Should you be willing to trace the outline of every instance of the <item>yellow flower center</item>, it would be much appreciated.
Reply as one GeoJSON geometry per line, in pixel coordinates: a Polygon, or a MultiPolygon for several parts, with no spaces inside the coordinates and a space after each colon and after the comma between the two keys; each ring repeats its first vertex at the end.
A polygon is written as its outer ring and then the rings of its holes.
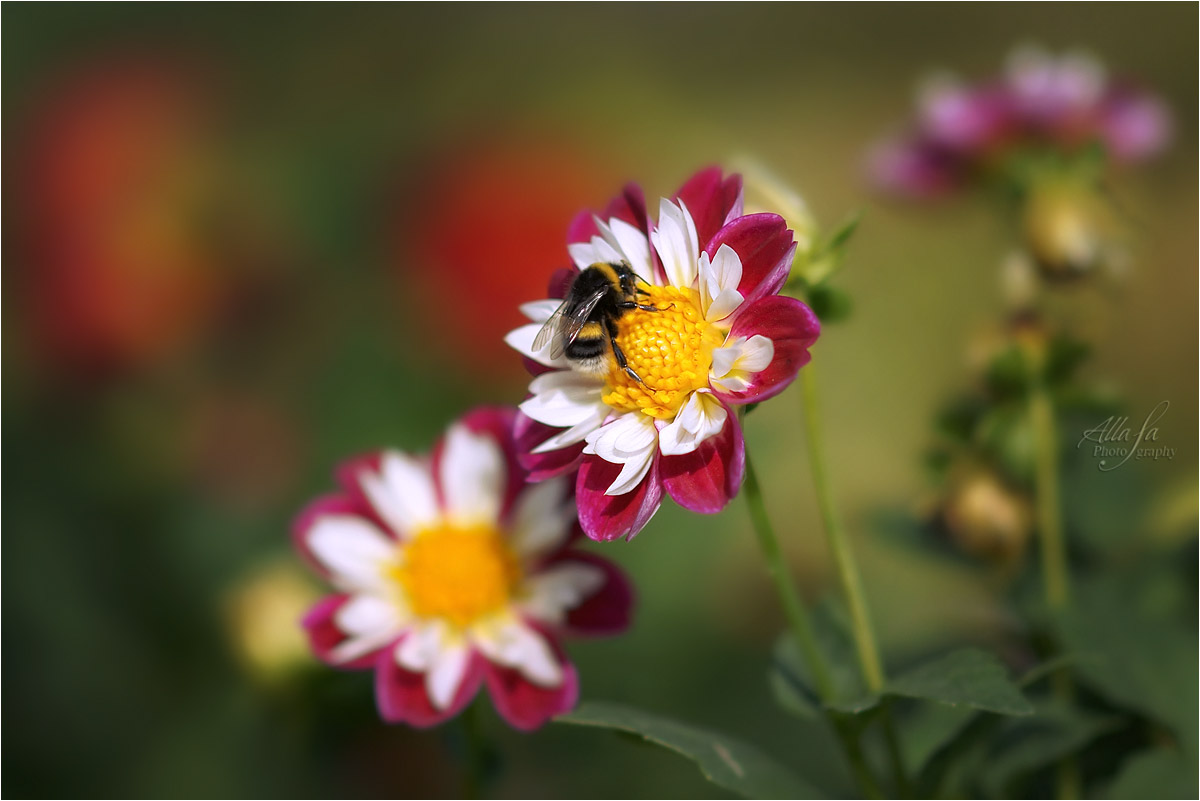
{"type": "Polygon", "coordinates": [[[489,526],[460,527],[442,523],[439,527],[423,529],[404,549],[402,564],[393,569],[393,574],[407,592],[408,601],[414,613],[421,617],[443,619],[460,628],[489,613],[504,608],[521,577],[518,561],[498,530],[489,526]]]}
{"type": "Polygon", "coordinates": [[[649,299],[641,301],[657,310],[633,309],[618,320],[617,343],[625,355],[629,367],[643,380],[640,384],[615,364],[607,376],[603,401],[616,410],[625,412],[638,411],[659,419],[672,420],[691,392],[707,386],[713,349],[724,342],[724,332],[704,321],[697,290],[672,287],[649,287],[649,299]]]}

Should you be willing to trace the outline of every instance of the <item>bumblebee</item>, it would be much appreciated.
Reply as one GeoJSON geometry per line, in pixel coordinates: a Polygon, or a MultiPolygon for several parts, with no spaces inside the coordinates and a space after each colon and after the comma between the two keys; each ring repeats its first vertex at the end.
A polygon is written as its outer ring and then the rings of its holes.
{"type": "Polygon", "coordinates": [[[634,380],[642,384],[642,380],[627,362],[626,357],[617,342],[618,320],[632,309],[659,311],[658,307],[641,303],[637,299],[649,293],[637,286],[641,280],[627,263],[600,263],[590,265],[575,277],[563,302],[545,323],[533,342],[533,350],[538,352],[550,344],[550,358],[557,358],[564,355],[575,370],[589,375],[605,375],[610,367],[607,351],[611,351],[617,365],[634,380]]]}

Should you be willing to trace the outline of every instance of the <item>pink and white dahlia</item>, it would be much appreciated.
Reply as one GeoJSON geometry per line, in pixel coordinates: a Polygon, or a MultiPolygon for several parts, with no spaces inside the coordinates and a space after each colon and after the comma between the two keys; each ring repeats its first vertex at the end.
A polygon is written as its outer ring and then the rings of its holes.
{"type": "Polygon", "coordinates": [[[549,299],[525,304],[521,309],[532,322],[511,332],[506,341],[527,358],[535,374],[516,429],[522,460],[536,482],[576,471],[576,496],[582,530],[592,539],[605,540],[636,535],[659,508],[664,491],[687,510],[717,513],[738,491],[744,476],[744,440],[734,408],[768,399],[783,390],[810,359],[809,350],[820,332],[817,317],[799,300],[778,295],[789,274],[796,245],[786,222],[776,214],[743,214],[741,178],[713,168],[697,173],[674,196],[659,203],[657,220],[650,220],[640,188],[630,185],[600,216],[585,212],[570,226],[568,250],[575,266],[553,280],[549,299]],[[619,320],[616,340],[640,382],[615,365],[599,376],[574,370],[564,357],[551,357],[550,348],[532,349],[538,332],[560,304],[574,274],[598,262],[628,264],[644,282],[643,308],[629,310],[619,320]]]}
{"type": "Polygon", "coordinates": [[[315,654],[330,665],[347,669],[374,669],[378,708],[383,719],[423,727],[437,725],[461,711],[485,683],[500,715],[517,729],[531,730],[574,705],[578,692],[577,674],[558,643],[563,635],[613,634],[627,627],[633,594],[621,572],[608,561],[570,547],[579,533],[569,480],[559,478],[531,486],[518,462],[512,433],[515,409],[479,409],[452,425],[427,459],[389,450],[351,461],[338,470],[340,492],[315,500],[298,518],[293,532],[297,546],[310,563],[337,591],[317,604],[302,621],[315,654]]]}
{"type": "Polygon", "coordinates": [[[1171,139],[1172,117],[1162,100],[1127,81],[1110,79],[1100,62],[1084,53],[1067,53],[1059,57],[1029,46],[1013,51],[1003,75],[969,84],[946,74],[926,83],[919,93],[916,112],[907,132],[880,142],[871,152],[868,166],[874,181],[884,189],[906,196],[930,197],[948,194],[1004,163],[1009,154],[1022,149],[1048,149],[1058,152],[1069,152],[1091,144],[1101,144],[1111,162],[1132,163],[1157,155],[1171,139]]]}

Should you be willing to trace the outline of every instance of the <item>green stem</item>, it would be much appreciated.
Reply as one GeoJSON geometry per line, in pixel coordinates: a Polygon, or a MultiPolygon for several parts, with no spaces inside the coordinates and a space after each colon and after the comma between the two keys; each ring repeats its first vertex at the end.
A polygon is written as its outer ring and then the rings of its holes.
{"type": "Polygon", "coordinates": [[[882,690],[885,679],[868,612],[859,571],[834,502],[827,469],[821,429],[815,366],[810,363],[801,372],[804,397],[804,413],[810,465],[819,506],[830,550],[833,556],[839,579],[851,616],[852,631],[863,677],[868,689],[876,693],[882,690]]]}
{"type": "Polygon", "coordinates": [[[1058,471],[1057,436],[1052,402],[1046,389],[1039,384],[1031,392],[1029,413],[1034,433],[1036,453],[1036,504],[1045,594],[1049,608],[1054,612],[1062,610],[1069,601],[1069,586],[1065,542],[1062,525],[1058,471]]]}
{"type": "MultiPolygon", "coordinates": [[[[817,644],[809,618],[786,563],[777,537],[767,515],[760,485],[748,453],[745,462],[746,477],[743,491],[769,574],[773,581],[792,634],[811,673],[818,696],[824,703],[833,700],[835,690],[830,669],[817,644]]],[[[854,775],[865,797],[882,798],[882,793],[866,762],[857,736],[848,723],[839,715],[826,709],[825,714],[840,740],[854,775]]]]}
{"type": "MultiPolygon", "coordinates": [[[[1060,613],[1068,605],[1070,598],[1070,583],[1062,518],[1059,479],[1058,441],[1052,399],[1044,385],[1039,382],[1033,387],[1030,397],[1029,413],[1034,435],[1036,453],[1035,476],[1035,497],[1046,602],[1052,614],[1060,613]]],[[[1064,799],[1082,797],[1082,780],[1077,759],[1068,755],[1057,765],[1056,780],[1058,797],[1064,799]]],[[[1052,681],[1053,692],[1061,702],[1071,704],[1075,694],[1071,674],[1064,669],[1056,673],[1052,681]]]]}
{"type": "MultiPolygon", "coordinates": [[[[874,693],[882,693],[885,683],[885,676],[869,615],[859,570],[833,498],[823,439],[816,372],[811,362],[801,372],[804,401],[803,406],[810,467],[829,547],[833,556],[840,583],[850,612],[852,630],[861,673],[868,690],[874,693]]],[[[889,704],[885,698],[881,720],[890,764],[898,794],[908,796],[910,789],[889,704]]]]}
{"type": "Polygon", "coordinates": [[[817,693],[823,702],[831,700],[835,691],[829,668],[816,642],[808,615],[793,581],[774,530],[767,516],[760,486],[748,453],[745,462],[746,477],[744,491],[751,518],[768,570],[774,584],[791,631],[812,674],[817,693]]]}

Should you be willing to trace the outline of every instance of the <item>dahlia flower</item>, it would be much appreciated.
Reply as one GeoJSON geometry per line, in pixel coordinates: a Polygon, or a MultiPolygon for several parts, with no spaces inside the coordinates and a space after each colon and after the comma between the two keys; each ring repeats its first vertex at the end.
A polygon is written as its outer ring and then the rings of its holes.
{"type": "Polygon", "coordinates": [[[796,245],[784,219],[771,213],[743,215],[741,179],[714,168],[697,173],[671,199],[661,199],[656,222],[649,218],[641,190],[632,184],[599,216],[584,212],[570,226],[568,251],[575,265],[552,280],[549,299],[525,304],[521,309],[532,322],[509,333],[507,342],[524,355],[535,373],[516,428],[522,461],[535,481],[578,472],[575,486],[581,526],[590,538],[604,540],[635,536],[658,509],[664,492],[686,509],[704,513],[719,512],[738,491],[744,476],[744,443],[735,407],[768,399],[784,389],[810,357],[808,350],[819,334],[819,320],[803,302],[778,295],[789,274],[796,245]],[[640,308],[627,311],[619,319],[616,340],[640,382],[614,364],[599,377],[574,370],[564,356],[552,357],[551,348],[533,349],[536,335],[559,306],[574,274],[596,263],[627,263],[644,282],[640,308]]]}
{"type": "Polygon", "coordinates": [[[1170,140],[1171,117],[1162,101],[1127,82],[1109,80],[1101,64],[1089,56],[1071,52],[1057,59],[1035,47],[1014,50],[1004,76],[969,85],[951,76],[939,76],[921,87],[915,118],[907,133],[881,142],[870,154],[869,167],[873,179],[883,188],[903,195],[923,197],[943,195],[970,181],[972,177],[1002,161],[1007,153],[1024,148],[1048,147],[1065,152],[1098,142],[1113,162],[1136,162],[1157,154],[1170,140]]]}
{"type": "Polygon", "coordinates": [[[517,461],[512,432],[516,412],[510,409],[479,409],[452,425],[427,459],[388,450],[346,463],[338,472],[341,492],[315,500],[299,517],[294,528],[295,543],[308,561],[337,591],[317,604],[303,620],[313,650],[325,663],[344,669],[374,669],[377,705],[384,720],[428,728],[458,714],[485,683],[499,714],[516,729],[531,730],[574,705],[578,691],[577,674],[558,642],[563,634],[613,634],[627,627],[632,595],[626,579],[612,563],[570,547],[578,530],[569,481],[560,479],[530,485],[517,461]]]}

